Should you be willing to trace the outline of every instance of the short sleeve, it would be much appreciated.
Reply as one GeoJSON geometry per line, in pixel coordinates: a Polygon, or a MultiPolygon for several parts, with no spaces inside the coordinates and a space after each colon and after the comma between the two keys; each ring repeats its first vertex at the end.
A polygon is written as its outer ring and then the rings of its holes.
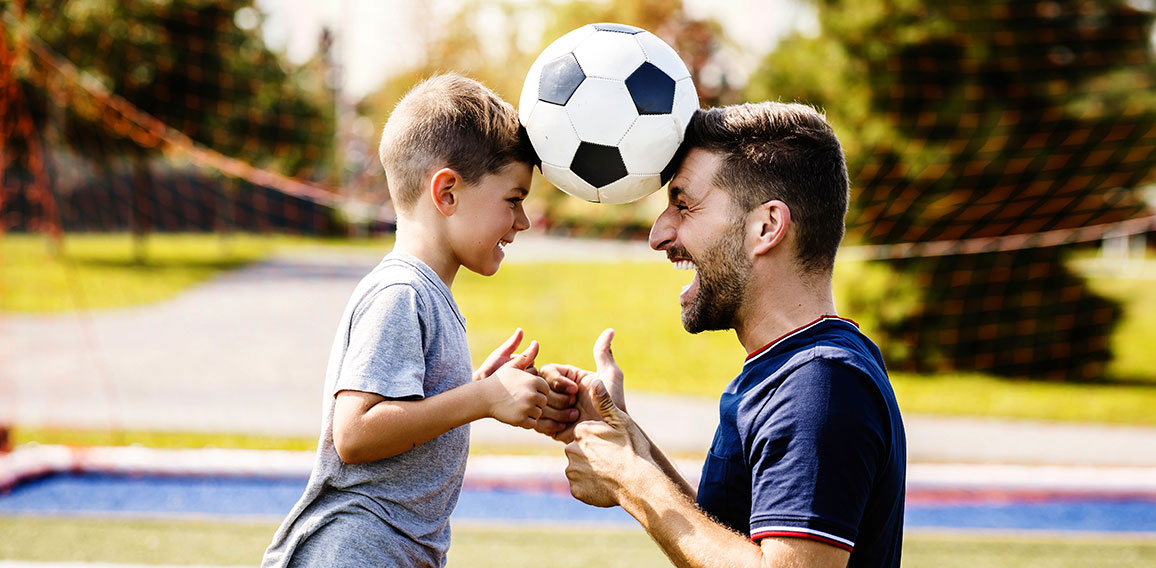
{"type": "Polygon", "coordinates": [[[350,322],[349,341],[332,395],[342,390],[353,390],[373,393],[391,399],[424,398],[425,361],[420,303],[417,291],[409,285],[393,284],[365,297],[355,309],[350,322]]]}
{"type": "Polygon", "coordinates": [[[886,414],[868,377],[838,362],[815,358],[794,370],[783,382],[764,407],[747,423],[755,427],[748,434],[746,446],[752,477],[751,537],[755,540],[772,536],[789,536],[815,539],[849,550],[854,547],[858,527],[867,505],[873,479],[885,460],[886,414]]]}

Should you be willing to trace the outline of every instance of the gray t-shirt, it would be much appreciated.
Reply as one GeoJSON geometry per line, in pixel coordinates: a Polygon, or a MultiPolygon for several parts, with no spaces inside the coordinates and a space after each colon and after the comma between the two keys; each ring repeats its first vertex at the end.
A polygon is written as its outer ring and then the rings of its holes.
{"type": "Polygon", "coordinates": [[[359,283],[342,317],[329,359],[323,402],[323,427],[312,473],[304,494],[280,527],[266,552],[261,566],[443,566],[450,541],[449,517],[459,497],[469,445],[469,425],[459,427],[397,456],[365,464],[346,465],[335,452],[333,437],[334,396],[343,389],[375,393],[390,399],[418,399],[438,394],[470,381],[472,367],[464,321],[449,290],[432,269],[411,255],[393,252],[359,283]]]}

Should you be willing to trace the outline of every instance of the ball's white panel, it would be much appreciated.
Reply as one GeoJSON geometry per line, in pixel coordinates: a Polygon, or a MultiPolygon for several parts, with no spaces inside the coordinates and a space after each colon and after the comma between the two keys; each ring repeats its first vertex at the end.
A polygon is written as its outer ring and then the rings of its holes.
{"type": "MultiPolygon", "coordinates": [[[[616,145],[636,118],[638,114],[627,87],[623,81],[587,78],[577,89],[565,107],[580,139],[587,142],[611,146],[616,145]]],[[[625,34],[614,34],[629,37],[625,34]]]]}
{"type": "Polygon", "coordinates": [[[591,25],[585,25],[563,35],[547,46],[539,55],[532,64],[527,74],[519,100],[519,117],[523,124],[526,124],[534,102],[537,98],[542,68],[546,63],[570,52],[581,42],[598,31],[591,25]]]}
{"type": "Polygon", "coordinates": [[[575,197],[593,202],[598,201],[598,191],[575,174],[568,167],[558,166],[543,161],[541,165],[541,172],[547,180],[561,190],[575,197]]]}
{"type": "Polygon", "coordinates": [[[564,107],[544,102],[537,102],[533,107],[525,126],[532,145],[541,161],[559,164],[569,164],[581,142],[564,107]]]}
{"type": "Polygon", "coordinates": [[[622,204],[638,200],[659,190],[662,185],[658,174],[651,175],[630,175],[606,186],[597,191],[598,202],[609,204],[622,204]]]}
{"type": "Polygon", "coordinates": [[[627,169],[632,174],[654,174],[661,173],[677,150],[683,136],[683,132],[672,115],[643,115],[636,120],[619,144],[619,149],[627,169]]]}
{"type": "Polygon", "coordinates": [[[697,93],[691,78],[687,77],[678,81],[676,84],[674,101],[672,113],[676,120],[680,130],[680,140],[695,110],[699,109],[699,101],[697,93]]]}
{"type": "Polygon", "coordinates": [[[574,54],[587,77],[622,80],[626,78],[646,60],[645,54],[634,35],[607,31],[599,31],[583,40],[573,51],[574,54]]]}
{"type": "Polygon", "coordinates": [[[685,64],[674,49],[650,32],[643,32],[635,35],[648,60],[676,81],[691,77],[690,73],[685,64]]]}
{"type": "Polygon", "coordinates": [[[533,63],[526,77],[519,100],[518,109],[519,119],[523,125],[528,124],[530,114],[537,100],[542,66],[540,58],[533,63]]]}
{"type": "Polygon", "coordinates": [[[571,52],[582,42],[594,34],[599,33],[597,29],[588,24],[571,31],[560,37],[546,47],[539,55],[535,62],[543,64],[556,58],[571,52]]]}

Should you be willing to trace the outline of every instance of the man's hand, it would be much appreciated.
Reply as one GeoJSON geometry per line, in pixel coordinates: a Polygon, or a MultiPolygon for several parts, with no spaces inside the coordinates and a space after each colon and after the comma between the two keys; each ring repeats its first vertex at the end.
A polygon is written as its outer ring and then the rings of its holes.
{"type": "MultiPolygon", "coordinates": [[[[550,364],[543,367],[539,373],[549,381],[552,387],[556,384],[576,386],[577,398],[575,406],[578,414],[566,423],[561,423],[559,429],[552,434],[555,439],[567,443],[574,441],[574,427],[578,422],[603,419],[595,404],[596,397],[592,394],[592,386],[596,380],[601,382],[616,406],[624,412],[626,407],[624,399],[623,382],[624,376],[614,359],[611,346],[614,335],[614,329],[605,329],[594,343],[593,354],[597,370],[593,372],[570,365],[550,364]]],[[[555,406],[552,400],[550,406],[555,406]]]]}
{"type": "MultiPolygon", "coordinates": [[[[549,387],[546,406],[542,407],[541,414],[534,422],[533,429],[547,435],[552,436],[570,427],[578,418],[578,411],[574,408],[578,384],[560,375],[545,377],[549,387]]],[[[512,361],[524,335],[523,329],[518,328],[505,342],[493,351],[473,373],[473,380],[478,381],[498,372],[498,370],[512,361]]],[[[540,374],[531,362],[524,370],[528,374],[540,374]]]]}
{"type": "Polygon", "coordinates": [[[650,453],[649,443],[627,414],[618,408],[600,379],[594,378],[589,386],[591,402],[601,421],[582,421],[574,429],[574,441],[566,445],[565,452],[568,459],[566,474],[574,497],[592,506],[607,507],[621,504],[621,493],[624,489],[636,485],[630,481],[643,472],[639,467],[653,470],[654,474],[659,474],[657,467],[647,457],[650,453]]]}

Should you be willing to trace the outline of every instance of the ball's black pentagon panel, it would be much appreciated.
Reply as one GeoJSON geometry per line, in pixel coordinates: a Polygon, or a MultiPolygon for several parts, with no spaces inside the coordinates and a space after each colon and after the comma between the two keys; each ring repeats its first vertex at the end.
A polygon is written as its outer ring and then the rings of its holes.
{"type": "Polygon", "coordinates": [[[585,80],[585,76],[577,60],[573,54],[567,54],[546,64],[542,69],[538,96],[539,100],[559,105],[565,105],[579,85],[585,80]]]}
{"type": "Polygon", "coordinates": [[[669,114],[673,107],[676,82],[664,72],[650,62],[644,63],[627,78],[625,82],[639,114],[669,114]]]}
{"type": "Polygon", "coordinates": [[[617,147],[582,142],[578,148],[570,165],[570,169],[581,178],[595,188],[600,188],[627,176],[628,171],[617,147]]]}
{"type": "Polygon", "coordinates": [[[596,29],[600,31],[616,32],[620,33],[635,34],[643,32],[643,29],[623,24],[613,23],[597,23],[591,25],[596,29]]]}

